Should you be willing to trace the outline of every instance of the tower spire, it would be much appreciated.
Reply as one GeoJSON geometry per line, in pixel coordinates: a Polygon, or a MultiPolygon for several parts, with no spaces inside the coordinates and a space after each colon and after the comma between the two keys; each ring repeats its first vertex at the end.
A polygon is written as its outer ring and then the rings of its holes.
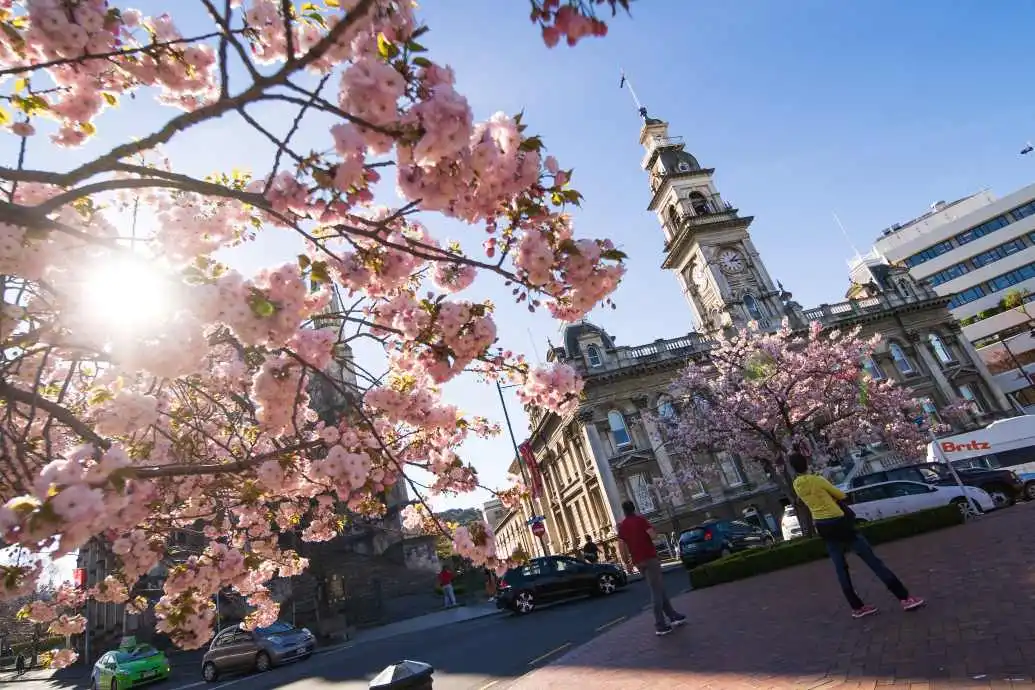
{"type": "Polygon", "coordinates": [[[645,120],[646,120],[648,116],[646,107],[642,105],[638,98],[631,82],[627,77],[624,71],[620,69],[621,78],[620,83],[620,89],[625,87],[627,85],[633,101],[640,116],[645,120]]]}

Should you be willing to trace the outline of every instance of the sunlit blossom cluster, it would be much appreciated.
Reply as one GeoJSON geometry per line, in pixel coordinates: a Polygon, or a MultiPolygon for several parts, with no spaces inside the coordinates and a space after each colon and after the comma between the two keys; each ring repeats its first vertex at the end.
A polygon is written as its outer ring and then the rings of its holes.
{"type": "MultiPolygon", "coordinates": [[[[576,236],[569,211],[581,200],[570,178],[520,116],[499,112],[479,122],[451,67],[434,62],[418,40],[426,31],[412,2],[344,0],[304,11],[277,0],[232,0],[229,20],[189,36],[171,13],[152,16],[102,0],[0,0],[0,135],[10,136],[25,157],[0,167],[0,276],[5,280],[0,311],[0,403],[7,413],[0,423],[0,540],[40,554],[66,555],[91,543],[108,551],[116,567],[100,582],[32,603],[27,614],[57,636],[81,633],[83,599],[145,607],[133,587],[160,564],[169,572],[156,606],[157,629],[185,648],[201,648],[212,636],[215,594],[229,588],[249,604],[248,627],[270,624],[280,614],[274,583],[303,573],[308,561],[280,544],[288,531],[309,542],[330,541],[353,519],[383,519],[386,493],[403,483],[423,497],[478,489],[479,476],[462,451],[467,439],[498,434],[498,425],[449,403],[442,387],[467,372],[519,384],[521,402],[565,414],[576,408],[583,384],[565,364],[529,368],[521,355],[497,347],[496,306],[475,290],[492,277],[515,287],[515,301],[565,321],[578,320],[614,292],[624,272],[623,255],[609,240],[576,236]],[[188,132],[238,117],[242,130],[270,147],[270,164],[254,173],[229,169],[198,178],[161,148],[188,132]],[[224,264],[236,246],[276,232],[303,238],[301,253],[248,276],[224,264]],[[130,139],[106,127],[105,110],[134,107],[147,96],[170,108],[153,111],[170,118],[154,132],[130,139]],[[249,113],[269,100],[334,120],[318,127],[298,114],[298,141],[265,130],[249,113]],[[70,148],[96,144],[96,158],[41,171],[40,146],[70,148]],[[352,359],[352,340],[383,346],[388,372],[377,376],[352,359]],[[442,217],[461,227],[455,241],[437,237],[421,217],[442,217]],[[191,552],[169,544],[169,532],[188,531],[204,544],[191,552]],[[403,203],[379,204],[374,193],[381,181],[394,182],[403,203]],[[425,490],[410,479],[413,468],[433,475],[425,490]],[[102,278],[115,286],[99,303],[93,293],[102,278]]],[[[606,33],[603,22],[552,0],[540,8],[546,44],[606,33]]],[[[496,555],[491,529],[475,523],[449,529],[456,551],[474,563],[502,571],[510,562],[496,555]]],[[[37,588],[42,570],[34,565],[0,565],[0,598],[22,597],[37,588]]],[[[407,528],[434,529],[435,517],[411,506],[403,515],[407,528]]],[[[509,506],[528,492],[519,484],[498,493],[509,506]]],[[[60,649],[49,657],[56,667],[74,662],[75,652],[60,649]]]]}
{"type": "MultiPolygon", "coordinates": [[[[910,389],[891,380],[874,381],[862,366],[880,343],[879,334],[869,339],[858,338],[859,328],[850,332],[824,331],[818,322],[811,324],[807,334],[793,332],[786,323],[776,332],[762,332],[755,323],[731,337],[717,342],[704,361],[691,363],[672,384],[670,392],[678,403],[676,416],[655,417],[673,447],[687,460],[660,488],[667,492],[691,489],[717,475],[717,452],[728,452],[759,466],[761,471],[780,482],[789,477],[784,460],[791,451],[811,454],[813,468],[819,470],[833,457],[864,444],[883,443],[906,457],[919,457],[929,439],[928,423],[916,424],[920,404],[910,389]]],[[[936,431],[945,430],[940,422],[934,422],[936,431]]]]}

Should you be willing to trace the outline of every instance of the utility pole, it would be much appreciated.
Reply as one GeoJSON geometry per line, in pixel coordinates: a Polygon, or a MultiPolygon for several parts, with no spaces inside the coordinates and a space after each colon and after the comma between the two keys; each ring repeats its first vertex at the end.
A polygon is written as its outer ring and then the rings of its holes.
{"type": "MultiPolygon", "coordinates": [[[[503,388],[498,379],[496,383],[506,424],[520,471],[525,485],[529,487],[531,494],[530,500],[533,513],[540,514],[540,509],[537,505],[535,494],[535,487],[529,476],[528,471],[522,458],[520,452],[513,429],[505,399],[503,393],[503,388]]],[[[543,556],[548,555],[545,532],[538,537],[543,556]]]]}

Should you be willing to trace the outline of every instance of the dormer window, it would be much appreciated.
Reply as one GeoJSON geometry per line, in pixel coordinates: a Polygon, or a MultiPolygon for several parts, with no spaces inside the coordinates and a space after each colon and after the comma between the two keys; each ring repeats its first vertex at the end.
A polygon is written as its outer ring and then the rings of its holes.
{"type": "Polygon", "coordinates": [[[586,356],[590,368],[598,368],[602,366],[602,358],[599,350],[594,344],[587,347],[586,356]]]}
{"type": "Polygon", "coordinates": [[[689,164],[685,161],[680,161],[677,166],[677,170],[682,173],[689,172],[691,168],[689,164]]]}

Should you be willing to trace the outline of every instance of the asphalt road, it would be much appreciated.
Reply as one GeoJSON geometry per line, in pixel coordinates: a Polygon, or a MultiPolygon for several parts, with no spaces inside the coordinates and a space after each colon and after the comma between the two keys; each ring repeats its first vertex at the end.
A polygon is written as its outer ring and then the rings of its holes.
{"type": "MultiPolygon", "coordinates": [[[[200,680],[200,668],[190,677],[185,677],[186,669],[159,687],[163,690],[238,688],[242,690],[265,690],[276,688],[299,690],[332,687],[338,690],[366,690],[370,679],[386,666],[404,659],[427,662],[436,669],[434,687],[438,690],[502,690],[523,675],[649,608],[649,594],[643,581],[632,583],[611,597],[578,599],[540,609],[528,616],[501,615],[488,617],[377,641],[364,642],[315,656],[309,660],[274,669],[264,674],[233,677],[208,686],[200,680]]],[[[684,569],[678,568],[664,574],[670,597],[687,590],[687,579],[684,569]]]]}

